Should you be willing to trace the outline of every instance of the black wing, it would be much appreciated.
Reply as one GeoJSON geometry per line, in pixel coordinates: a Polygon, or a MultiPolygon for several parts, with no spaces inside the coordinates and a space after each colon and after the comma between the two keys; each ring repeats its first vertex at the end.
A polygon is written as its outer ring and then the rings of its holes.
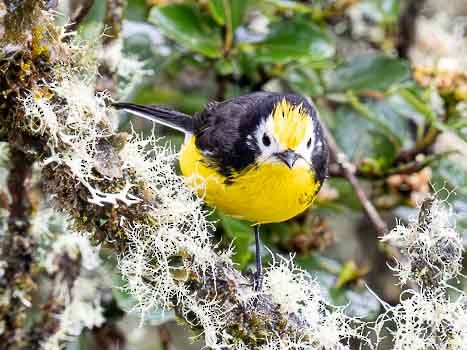
{"type": "Polygon", "coordinates": [[[135,115],[158,123],[183,132],[186,133],[193,133],[193,119],[189,115],[170,109],[158,106],[145,106],[129,103],[114,103],[112,104],[115,108],[120,109],[135,115]]]}
{"type": "Polygon", "coordinates": [[[274,104],[279,98],[280,94],[264,92],[257,92],[250,94],[237,97],[218,103],[209,103],[202,112],[196,114],[193,119],[193,127],[196,138],[196,145],[203,153],[208,160],[225,176],[230,176],[233,170],[240,170],[253,163],[259,150],[254,143],[247,143],[247,138],[254,131],[261,120],[262,116],[270,113],[274,104]],[[264,103],[273,98],[274,102],[264,103]]]}

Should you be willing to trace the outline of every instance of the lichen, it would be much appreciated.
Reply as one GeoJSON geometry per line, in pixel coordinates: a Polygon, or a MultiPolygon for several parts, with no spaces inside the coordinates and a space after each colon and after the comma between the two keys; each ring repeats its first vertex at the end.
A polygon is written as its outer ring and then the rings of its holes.
{"type": "Polygon", "coordinates": [[[408,289],[401,295],[399,304],[394,306],[383,303],[386,310],[378,319],[375,326],[376,334],[381,335],[384,329],[388,329],[392,336],[393,350],[411,349],[462,350],[467,342],[467,332],[465,326],[467,322],[467,300],[465,292],[456,289],[448,284],[451,279],[461,277],[463,245],[460,235],[455,231],[454,226],[453,214],[448,204],[433,197],[429,197],[423,201],[418,218],[411,221],[408,226],[398,224],[385,239],[390,240],[402,248],[408,259],[393,268],[399,277],[401,284],[405,285],[410,281],[415,282],[419,289],[408,289]]]}

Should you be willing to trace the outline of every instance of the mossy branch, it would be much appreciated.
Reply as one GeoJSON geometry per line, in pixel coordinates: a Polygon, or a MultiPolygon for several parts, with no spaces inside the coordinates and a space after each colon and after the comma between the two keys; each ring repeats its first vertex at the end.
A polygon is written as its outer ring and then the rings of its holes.
{"type": "Polygon", "coordinates": [[[28,39],[31,35],[31,31],[36,19],[40,16],[40,12],[44,5],[44,0],[3,0],[6,10],[6,14],[4,17],[4,23],[5,31],[3,41],[4,43],[17,44],[22,44],[28,41],[28,39]]]}
{"type": "MultiPolygon", "coordinates": [[[[33,36],[22,46],[0,61],[4,74],[1,80],[2,112],[7,118],[0,119],[0,127],[13,147],[20,141],[15,135],[21,135],[21,148],[33,150],[35,159],[47,161],[41,173],[44,190],[53,200],[56,206],[69,214],[78,230],[90,232],[92,242],[103,244],[125,259],[139,249],[146,255],[150,249],[160,249],[157,245],[148,248],[147,236],[169,241],[178,234],[176,251],[163,251],[164,260],[155,261],[154,257],[143,256],[143,271],[149,273],[167,263],[167,282],[174,291],[164,306],[175,308],[191,327],[204,332],[207,344],[240,344],[250,350],[272,341],[274,337],[303,344],[319,344],[320,333],[316,323],[335,322],[324,318],[328,312],[319,294],[300,292],[295,301],[293,312],[289,311],[288,298],[295,298],[294,293],[282,294],[283,288],[278,289],[282,304],[273,298],[271,285],[263,294],[255,292],[250,279],[242,275],[228,258],[218,255],[199,233],[208,237],[204,215],[199,210],[199,200],[186,197],[187,205],[195,204],[193,220],[200,220],[201,224],[189,221],[182,213],[181,222],[164,225],[164,221],[177,213],[161,214],[166,208],[161,201],[165,188],[156,188],[138,176],[142,169],[122,165],[132,162],[120,155],[129,135],[113,132],[109,118],[102,111],[110,113],[97,98],[94,112],[88,112],[85,105],[89,100],[71,99],[70,94],[80,93],[80,87],[65,85],[74,82],[70,74],[85,69],[70,57],[74,55],[82,56],[82,50],[73,50],[52,27],[47,27],[47,36],[33,36]],[[76,168],[73,157],[80,157],[74,142],[86,141],[88,136],[90,142],[79,147],[79,152],[92,152],[82,155],[81,167],[76,168]],[[191,225],[198,225],[190,235],[183,232],[191,225]],[[29,96],[30,111],[25,111],[25,97],[29,96]],[[183,266],[171,266],[169,261],[183,261],[183,266]],[[67,119],[73,117],[73,128],[68,128],[67,119]],[[70,139],[63,136],[71,132],[75,133],[70,139]],[[60,82],[60,74],[67,77],[60,82]],[[65,69],[65,75],[56,70],[65,69]],[[311,316],[315,322],[306,321],[311,316]],[[161,227],[173,232],[161,231],[161,227]],[[83,171],[83,165],[90,166],[83,171]]],[[[276,273],[285,274],[295,288],[309,288],[314,282],[304,272],[294,269],[292,262],[279,263],[276,273]]],[[[339,314],[340,321],[327,327],[336,327],[336,341],[347,339],[351,331],[343,314],[339,314]]],[[[156,286],[159,273],[137,277],[143,288],[154,288],[166,292],[164,285],[156,286]]],[[[53,26],[47,17],[41,17],[43,23],[35,28],[37,34],[45,31],[45,26],[53,26]]],[[[126,268],[128,278],[138,273],[138,268],[130,265],[135,262],[130,259],[126,268]]],[[[150,151],[141,155],[143,169],[151,163],[150,151]]],[[[178,186],[171,196],[177,196],[192,193],[178,186]]],[[[183,182],[170,173],[166,173],[174,180],[183,182]]],[[[142,140],[142,145],[157,147],[142,140]]]]}
{"type": "Polygon", "coordinates": [[[109,45],[113,41],[117,39],[120,35],[123,21],[123,13],[126,6],[126,0],[106,0],[106,14],[104,22],[105,28],[106,26],[104,40],[103,45],[109,45]]]}
{"type": "Polygon", "coordinates": [[[0,281],[0,294],[2,301],[0,305],[0,317],[3,329],[0,335],[0,343],[11,349],[21,349],[25,342],[24,335],[27,309],[31,306],[32,294],[36,287],[33,274],[33,252],[35,248],[35,241],[30,235],[31,217],[33,210],[33,204],[30,198],[30,188],[33,160],[16,147],[11,147],[10,156],[11,165],[8,180],[8,188],[11,199],[9,210],[8,227],[3,238],[0,260],[6,264],[3,268],[3,275],[0,281]]]}

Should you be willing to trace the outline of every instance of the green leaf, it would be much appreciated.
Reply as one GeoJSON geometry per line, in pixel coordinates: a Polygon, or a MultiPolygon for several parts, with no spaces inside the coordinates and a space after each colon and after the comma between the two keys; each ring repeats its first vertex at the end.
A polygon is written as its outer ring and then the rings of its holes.
{"type": "Polygon", "coordinates": [[[467,247],[467,195],[456,197],[452,204],[456,221],[456,230],[460,233],[463,238],[464,246],[467,247]]]}
{"type": "Polygon", "coordinates": [[[356,92],[371,90],[384,91],[394,84],[399,83],[409,78],[409,66],[406,61],[396,58],[389,57],[384,55],[371,53],[357,56],[338,66],[332,73],[328,79],[328,88],[332,91],[341,91],[352,90],[356,92]]]}
{"type": "Polygon", "coordinates": [[[455,160],[457,158],[444,159],[439,162],[438,165],[433,168],[434,178],[436,188],[447,188],[455,191],[458,195],[467,197],[467,172],[465,168],[462,164],[455,160]]]}
{"type": "Polygon", "coordinates": [[[197,7],[185,4],[174,4],[165,6],[155,7],[151,9],[148,21],[158,25],[164,34],[186,48],[202,54],[211,58],[222,57],[222,42],[220,29],[209,17],[202,13],[197,7]]]}
{"type": "Polygon", "coordinates": [[[378,125],[371,123],[354,109],[348,106],[344,105],[338,108],[334,116],[334,126],[331,131],[332,131],[337,142],[353,163],[359,164],[364,163],[373,172],[381,172],[389,167],[392,163],[396,155],[397,149],[385,133],[383,133],[378,125]]]}
{"type": "Polygon", "coordinates": [[[126,20],[137,21],[145,22],[147,13],[148,9],[148,6],[146,0],[133,0],[128,2],[127,6],[125,7],[124,16],[126,20]]]}
{"type": "MultiPolygon", "coordinates": [[[[337,209],[342,209],[347,208],[356,211],[361,211],[362,209],[361,203],[355,193],[352,187],[346,179],[336,177],[334,178],[328,178],[327,183],[330,187],[334,188],[339,192],[339,196],[335,203],[338,206],[337,209]]],[[[332,220],[340,218],[334,214],[332,220]]]]}
{"type": "MultiPolygon", "coordinates": [[[[347,101],[354,109],[351,111],[345,108],[338,108],[333,128],[339,135],[342,131],[341,140],[345,144],[344,148],[351,157],[354,149],[359,143],[366,144],[368,139],[374,138],[376,142],[373,143],[374,146],[382,146],[381,150],[389,157],[384,165],[389,165],[392,158],[391,154],[384,144],[380,142],[380,139],[387,139],[392,145],[393,150],[398,151],[402,148],[409,148],[414,146],[415,141],[410,131],[410,126],[411,122],[416,121],[424,124],[424,119],[406,104],[400,95],[396,94],[392,94],[383,99],[368,99],[366,100],[360,99],[349,89],[346,94],[347,101]],[[365,122],[353,125],[354,117],[359,117],[370,122],[365,122]],[[354,136],[347,132],[348,128],[355,129],[354,136]]],[[[368,154],[374,156],[378,156],[378,154],[373,154],[367,150],[363,150],[363,154],[368,154]]]]}
{"type": "Polygon", "coordinates": [[[292,20],[288,20],[274,23],[271,26],[271,33],[262,41],[255,44],[256,50],[255,56],[256,61],[272,63],[286,63],[295,60],[300,60],[317,61],[331,58],[335,52],[334,44],[331,38],[309,19],[304,17],[297,17],[292,20]]]}
{"type": "Polygon", "coordinates": [[[229,3],[231,8],[231,12],[230,16],[232,25],[232,29],[233,31],[241,25],[242,25],[246,11],[247,6],[249,1],[245,0],[232,0],[228,1],[224,0],[224,3],[229,3]]]}
{"type": "Polygon", "coordinates": [[[225,11],[223,3],[223,0],[210,0],[208,3],[208,7],[214,20],[220,25],[225,25],[225,11]]]}
{"type": "Polygon", "coordinates": [[[417,96],[417,91],[412,91],[408,89],[400,89],[399,93],[409,105],[424,117],[427,122],[434,123],[436,120],[436,114],[433,110],[428,101],[424,101],[420,96],[417,96]]]}
{"type": "Polygon", "coordinates": [[[313,253],[306,256],[296,256],[295,262],[298,266],[307,271],[310,272],[318,270],[323,271],[329,274],[335,275],[340,271],[341,267],[340,263],[333,259],[325,256],[323,256],[317,253],[313,253]]]}
{"type": "Polygon", "coordinates": [[[354,260],[350,260],[343,264],[340,272],[335,284],[336,288],[341,288],[347,284],[355,281],[364,276],[368,271],[368,267],[358,267],[354,260]]]}
{"type": "Polygon", "coordinates": [[[307,4],[301,3],[296,1],[286,0],[268,0],[268,2],[272,4],[279,10],[285,11],[290,10],[294,11],[298,13],[310,13],[313,11],[313,7],[307,4]]]}
{"type": "Polygon", "coordinates": [[[253,228],[250,223],[240,220],[229,217],[219,213],[220,221],[222,227],[229,238],[233,240],[233,244],[235,247],[235,254],[233,258],[234,262],[239,264],[242,269],[246,267],[252,257],[252,252],[250,248],[254,240],[253,228]]]}
{"type": "MultiPolygon", "coordinates": [[[[425,115],[416,108],[403,97],[402,89],[389,96],[385,100],[390,106],[393,111],[399,116],[406,120],[411,122],[416,125],[417,133],[417,139],[420,139],[425,131],[426,121],[425,115]]],[[[411,141],[411,137],[403,137],[404,147],[411,147],[411,145],[407,145],[407,141],[411,141]]],[[[407,127],[405,127],[405,132],[409,131],[407,127]]]]}
{"type": "Polygon", "coordinates": [[[364,104],[371,110],[381,123],[384,124],[390,134],[397,139],[396,145],[406,148],[412,147],[414,143],[409,127],[409,120],[405,115],[401,115],[397,105],[393,104],[393,100],[389,98],[385,98],[384,100],[370,100],[364,104]]]}
{"type": "Polygon", "coordinates": [[[378,127],[379,132],[384,133],[391,142],[397,149],[401,147],[402,141],[397,135],[394,131],[392,125],[387,121],[385,116],[380,113],[376,112],[370,107],[369,103],[364,103],[360,101],[358,97],[354,94],[352,90],[347,90],[346,96],[348,101],[354,109],[358,112],[361,117],[366,119],[370,121],[374,126],[378,127]]]}
{"type": "Polygon", "coordinates": [[[247,0],[209,0],[208,5],[209,9],[213,18],[218,24],[223,26],[225,25],[230,26],[231,30],[233,31],[242,24],[244,18],[245,12],[248,2],[247,0]]]}
{"type": "Polygon", "coordinates": [[[390,23],[397,23],[400,13],[400,9],[401,1],[399,0],[382,0],[381,3],[381,8],[383,12],[385,22],[390,23]]]}
{"type": "Polygon", "coordinates": [[[462,235],[464,242],[464,246],[467,246],[467,172],[465,167],[459,159],[461,156],[457,155],[440,161],[437,165],[432,167],[433,173],[432,185],[437,192],[439,192],[438,197],[441,199],[446,198],[446,200],[450,202],[456,219],[456,230],[462,235]]]}
{"type": "Polygon", "coordinates": [[[302,65],[298,67],[292,67],[286,70],[285,74],[283,74],[283,79],[285,79],[292,89],[294,91],[300,94],[313,97],[319,95],[323,95],[324,91],[323,86],[322,86],[318,75],[314,69],[306,65],[302,65]]]}
{"type": "Polygon", "coordinates": [[[217,72],[221,75],[227,75],[232,74],[235,70],[236,69],[234,61],[228,57],[226,58],[220,59],[216,61],[215,66],[216,72],[217,72]]]}
{"type": "Polygon", "coordinates": [[[335,260],[314,253],[309,256],[297,257],[294,262],[300,267],[311,273],[316,279],[325,294],[326,299],[330,299],[333,305],[346,306],[346,313],[355,317],[363,317],[369,319],[376,317],[380,308],[380,304],[378,300],[367,288],[357,287],[346,287],[338,288],[334,287],[338,279],[335,275],[342,274],[342,270],[349,269],[346,265],[343,266],[335,260]]]}

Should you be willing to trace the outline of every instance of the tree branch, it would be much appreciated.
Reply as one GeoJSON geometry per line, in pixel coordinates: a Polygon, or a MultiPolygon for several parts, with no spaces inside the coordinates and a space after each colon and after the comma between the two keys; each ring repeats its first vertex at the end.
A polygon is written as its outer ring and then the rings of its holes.
{"type": "Polygon", "coordinates": [[[21,348],[25,341],[23,335],[26,318],[26,311],[31,305],[31,295],[36,287],[34,282],[32,269],[33,259],[33,252],[35,248],[35,240],[28,234],[31,225],[30,218],[33,211],[33,205],[30,199],[30,186],[33,160],[21,150],[13,146],[10,151],[10,160],[11,166],[8,178],[8,187],[11,198],[11,202],[9,206],[10,215],[8,221],[8,229],[5,233],[0,260],[7,264],[4,268],[3,276],[0,280],[0,295],[5,298],[0,305],[0,318],[3,322],[3,329],[0,335],[0,344],[6,344],[6,348],[16,349],[21,348]]]}
{"type": "Polygon", "coordinates": [[[31,32],[35,19],[39,17],[40,12],[44,5],[43,0],[3,0],[6,7],[6,14],[4,17],[5,34],[3,38],[5,43],[24,44],[31,32]]]}
{"type": "Polygon", "coordinates": [[[94,0],[83,0],[85,1],[80,1],[71,16],[69,23],[65,26],[66,30],[66,32],[74,32],[87,15],[93,6],[94,4],[94,0]]]}
{"type": "Polygon", "coordinates": [[[396,163],[404,163],[409,162],[415,159],[418,154],[424,153],[434,144],[441,132],[437,127],[431,126],[426,133],[426,135],[412,148],[408,150],[404,150],[399,153],[396,157],[396,163]]]}
{"type": "MultiPolygon", "coordinates": [[[[126,6],[126,0],[107,0],[106,5],[106,13],[104,23],[103,50],[109,49],[119,38],[122,27],[124,10],[126,6]]],[[[112,93],[116,93],[116,80],[117,78],[115,70],[116,69],[109,66],[108,62],[104,62],[99,68],[100,78],[97,84],[96,91],[107,91],[112,93]]]]}
{"type": "Polygon", "coordinates": [[[123,21],[123,16],[124,10],[126,6],[127,0],[107,0],[106,4],[106,14],[104,22],[104,26],[105,28],[103,42],[104,46],[108,45],[119,37],[123,21]]]}
{"type": "Polygon", "coordinates": [[[358,181],[354,173],[354,166],[348,161],[347,157],[338,146],[332,135],[326,125],[322,124],[325,137],[329,147],[331,157],[338,165],[344,177],[348,180],[355,192],[368,218],[372,224],[378,236],[384,236],[388,231],[388,227],[379,214],[365,193],[358,181]]]}
{"type": "Polygon", "coordinates": [[[408,52],[413,43],[415,38],[416,20],[426,1],[427,0],[409,0],[406,4],[400,17],[398,25],[399,31],[396,46],[397,51],[399,57],[406,58],[408,57],[408,52]]]}
{"type": "MultiPolygon", "coordinates": [[[[383,220],[359,183],[355,175],[355,168],[353,164],[348,161],[347,157],[337,144],[326,125],[322,124],[324,135],[329,147],[331,158],[335,161],[339,168],[339,172],[344,176],[351,185],[358,199],[364,210],[367,217],[376,231],[376,235],[380,238],[390,232],[387,225],[383,220]]],[[[390,256],[400,261],[404,258],[398,249],[390,245],[385,245],[383,248],[386,256],[390,256]]]]}
{"type": "MultiPolygon", "coordinates": [[[[391,168],[383,172],[379,173],[364,171],[358,168],[358,166],[352,164],[352,167],[355,167],[354,175],[362,178],[369,179],[385,179],[392,175],[397,175],[412,174],[420,171],[426,167],[449,156],[453,154],[458,153],[457,151],[447,151],[429,155],[420,160],[415,159],[406,163],[402,163],[391,168]]],[[[333,177],[343,177],[344,175],[339,165],[335,163],[331,163],[329,173],[333,177]]]]}
{"type": "MultiPolygon", "coordinates": [[[[274,303],[268,295],[261,297],[260,302],[256,305],[245,304],[241,297],[255,294],[251,282],[232,266],[225,263],[218,262],[213,270],[207,271],[202,281],[195,275],[188,275],[191,290],[202,303],[208,297],[214,302],[219,302],[226,311],[225,316],[227,320],[225,328],[231,331],[241,329],[243,334],[248,334],[251,342],[255,339],[263,339],[265,334],[272,332],[292,332],[299,332],[300,326],[284,319],[277,304],[274,303]],[[256,324],[260,318],[260,324],[256,324]]],[[[73,217],[78,228],[93,233],[92,239],[96,242],[100,242],[117,253],[124,253],[129,247],[129,243],[125,238],[125,234],[121,225],[121,217],[125,218],[126,225],[132,226],[142,223],[151,222],[150,211],[154,204],[146,201],[130,206],[121,204],[117,207],[92,205],[88,201],[87,189],[77,181],[67,167],[52,165],[43,168],[42,175],[46,186],[45,190],[52,195],[58,206],[65,209],[73,217]]],[[[115,180],[107,183],[100,183],[100,187],[115,186],[115,180]]],[[[180,315],[191,322],[190,315],[184,315],[180,311],[180,315]]],[[[137,196],[144,197],[142,192],[137,196]]]]}

